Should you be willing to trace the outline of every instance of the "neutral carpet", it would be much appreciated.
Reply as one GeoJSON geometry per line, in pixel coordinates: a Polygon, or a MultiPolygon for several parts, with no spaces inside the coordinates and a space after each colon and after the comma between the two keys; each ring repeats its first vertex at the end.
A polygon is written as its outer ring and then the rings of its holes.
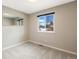
{"type": "Polygon", "coordinates": [[[34,43],[29,42],[24,44],[8,49],[3,51],[3,55],[2,53],[3,58],[1,59],[77,59],[75,55],[68,54],[63,52],[58,51],[44,46],[39,45],[34,43]]]}

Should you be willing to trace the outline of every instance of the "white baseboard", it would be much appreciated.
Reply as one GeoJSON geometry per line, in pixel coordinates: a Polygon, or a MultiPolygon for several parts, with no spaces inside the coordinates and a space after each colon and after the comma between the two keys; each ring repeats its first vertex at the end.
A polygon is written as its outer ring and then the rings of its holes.
{"type": "Polygon", "coordinates": [[[38,44],[49,47],[50,48],[61,51],[62,52],[64,52],[70,54],[77,55],[77,53],[70,51],[62,49],[56,47],[52,47],[48,45],[41,43],[30,40],[28,41],[31,42],[38,44]]]}
{"type": "Polygon", "coordinates": [[[23,42],[19,42],[16,44],[12,45],[8,47],[3,48],[2,51],[3,51],[10,48],[20,45],[29,41],[21,41],[23,42]]]}

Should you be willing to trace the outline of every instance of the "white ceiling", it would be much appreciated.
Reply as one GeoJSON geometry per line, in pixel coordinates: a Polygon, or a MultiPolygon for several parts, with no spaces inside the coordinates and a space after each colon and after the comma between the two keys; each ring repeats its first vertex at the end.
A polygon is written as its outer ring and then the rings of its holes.
{"type": "Polygon", "coordinates": [[[74,1],[76,0],[33,0],[35,1],[31,0],[2,0],[3,5],[9,7],[20,11],[26,13],[30,14],[33,13],[37,12],[41,10],[42,10],[56,6],[67,3],[74,1]]]}

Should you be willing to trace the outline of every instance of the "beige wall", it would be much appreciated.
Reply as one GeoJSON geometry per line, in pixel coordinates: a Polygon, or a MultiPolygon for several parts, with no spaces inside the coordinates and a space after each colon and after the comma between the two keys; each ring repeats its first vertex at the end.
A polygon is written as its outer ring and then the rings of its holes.
{"type": "Polygon", "coordinates": [[[8,47],[16,44],[20,42],[21,41],[22,42],[23,41],[27,41],[28,39],[28,15],[18,11],[12,9],[4,6],[2,7],[3,9],[3,14],[6,13],[20,17],[22,17],[24,20],[24,25],[19,27],[20,26],[13,25],[15,26],[12,26],[10,20],[8,19],[4,19],[4,16],[3,18],[2,22],[3,20],[3,24],[2,33],[3,33],[2,36],[3,39],[2,40],[3,44],[2,42],[3,45],[3,48],[7,48],[8,47]],[[5,25],[9,25],[10,26],[5,26],[5,25]]]}
{"type": "Polygon", "coordinates": [[[76,48],[77,44],[76,46],[77,41],[76,43],[77,39],[77,35],[75,34],[77,34],[76,29],[77,31],[77,24],[76,26],[77,22],[77,21],[76,17],[77,19],[76,12],[77,14],[76,9],[76,2],[73,2],[63,5],[52,8],[42,11],[35,13],[31,15],[30,14],[29,25],[29,33],[30,31],[29,35],[29,39],[32,41],[36,41],[34,42],[45,44],[52,47],[55,47],[66,50],[73,52],[76,52],[76,48]],[[37,21],[38,23],[37,15],[39,15],[43,13],[50,12],[53,11],[55,12],[55,33],[38,32],[37,30],[38,26],[36,25],[38,24],[37,21]]]}
{"type": "Polygon", "coordinates": [[[2,24],[2,26],[10,26],[15,25],[15,21],[12,19],[8,19],[10,18],[3,17],[2,24]]]}

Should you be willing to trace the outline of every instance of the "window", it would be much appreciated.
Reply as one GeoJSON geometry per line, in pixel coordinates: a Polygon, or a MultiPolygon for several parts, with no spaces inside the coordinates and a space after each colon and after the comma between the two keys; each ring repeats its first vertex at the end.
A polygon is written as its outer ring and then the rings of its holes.
{"type": "Polygon", "coordinates": [[[39,31],[44,31],[42,32],[46,31],[44,32],[49,31],[54,31],[54,13],[55,12],[51,13],[40,15],[38,16],[39,26],[39,31]]]}

